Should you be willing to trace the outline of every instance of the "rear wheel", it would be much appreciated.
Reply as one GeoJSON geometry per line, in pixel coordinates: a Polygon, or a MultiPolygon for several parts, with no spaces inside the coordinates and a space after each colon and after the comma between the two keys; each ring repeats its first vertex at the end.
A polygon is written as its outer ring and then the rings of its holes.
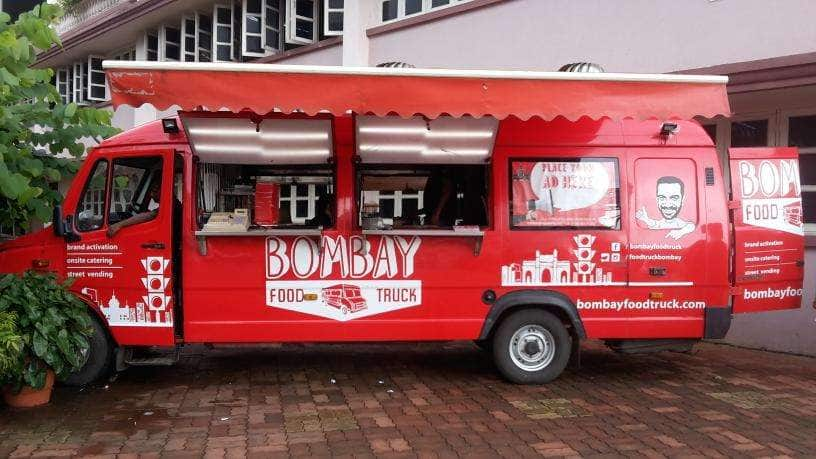
{"type": "Polygon", "coordinates": [[[104,327],[96,318],[91,318],[93,333],[89,338],[89,349],[85,356],[85,363],[78,371],[72,374],[64,381],[66,385],[75,386],[82,386],[91,383],[108,375],[112,367],[114,350],[112,343],[104,327]]]}
{"type": "Polygon", "coordinates": [[[566,327],[557,317],[546,311],[534,309],[527,309],[513,313],[499,324],[493,339],[493,353],[496,366],[505,378],[515,383],[524,384],[540,384],[552,381],[562,373],[568,363],[571,351],[572,342],[566,327]]]}

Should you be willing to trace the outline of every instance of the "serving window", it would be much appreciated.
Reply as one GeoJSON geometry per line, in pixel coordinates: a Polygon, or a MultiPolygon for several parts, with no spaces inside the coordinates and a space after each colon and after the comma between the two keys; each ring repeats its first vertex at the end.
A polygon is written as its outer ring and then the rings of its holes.
{"type": "Polygon", "coordinates": [[[512,229],[620,229],[620,181],[617,158],[562,158],[558,159],[538,160],[522,159],[510,161],[510,209],[512,229]]]}
{"type": "Polygon", "coordinates": [[[199,167],[198,188],[199,229],[217,231],[223,227],[229,227],[234,230],[244,229],[329,228],[334,226],[335,193],[333,171],[331,167],[293,166],[274,168],[256,165],[204,164],[199,167]]]}
{"type": "Polygon", "coordinates": [[[433,119],[414,117],[406,119],[394,116],[358,116],[356,120],[356,135],[358,162],[356,182],[359,217],[358,221],[363,230],[374,231],[400,230],[404,232],[434,230],[449,234],[453,231],[458,235],[482,234],[480,229],[489,225],[488,196],[489,168],[498,122],[492,118],[455,117],[443,116],[433,119]]]}
{"type": "Polygon", "coordinates": [[[297,234],[310,234],[335,225],[335,171],[332,146],[332,123],[330,118],[297,116],[282,118],[219,116],[191,112],[182,114],[183,124],[198,162],[197,181],[198,236],[214,234],[239,236],[246,233],[260,235],[290,230],[297,234]]]}
{"type": "Polygon", "coordinates": [[[484,227],[488,225],[487,191],[488,167],[481,165],[444,165],[414,166],[367,165],[358,169],[358,181],[359,185],[358,206],[360,213],[359,223],[362,228],[370,230],[409,229],[438,229],[449,230],[461,227],[484,227]]]}

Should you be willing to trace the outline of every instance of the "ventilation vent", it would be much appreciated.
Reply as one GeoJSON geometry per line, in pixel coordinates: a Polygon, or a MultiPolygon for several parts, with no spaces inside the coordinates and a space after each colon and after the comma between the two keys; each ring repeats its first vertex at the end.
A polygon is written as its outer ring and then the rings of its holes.
{"type": "Polygon", "coordinates": [[[713,186],[715,183],[714,171],[713,167],[706,167],[705,170],[705,182],[706,186],[713,186]]]}
{"type": "Polygon", "coordinates": [[[403,62],[382,62],[384,63],[377,64],[376,67],[387,68],[415,68],[415,66],[411,64],[403,62]]]}
{"type": "Polygon", "coordinates": [[[564,65],[559,68],[559,72],[568,72],[591,73],[603,73],[606,71],[599,65],[594,63],[588,62],[581,62],[577,63],[573,63],[564,65]]]}

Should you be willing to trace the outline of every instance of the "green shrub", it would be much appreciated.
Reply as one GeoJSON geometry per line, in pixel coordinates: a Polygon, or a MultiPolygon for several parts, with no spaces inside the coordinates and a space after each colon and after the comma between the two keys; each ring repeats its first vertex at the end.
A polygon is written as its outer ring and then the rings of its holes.
{"type": "Polygon", "coordinates": [[[8,274],[0,276],[0,313],[10,313],[16,315],[17,321],[16,327],[21,339],[21,356],[11,370],[0,375],[0,384],[9,385],[18,390],[24,385],[40,389],[44,385],[48,368],[52,368],[60,380],[81,368],[89,347],[88,337],[92,334],[91,321],[86,305],[69,291],[70,281],[60,283],[53,273],[40,273],[29,271],[22,275],[8,274]]]}
{"type": "Polygon", "coordinates": [[[22,338],[17,330],[16,317],[15,313],[5,312],[0,312],[0,379],[21,365],[22,345],[22,338]]]}

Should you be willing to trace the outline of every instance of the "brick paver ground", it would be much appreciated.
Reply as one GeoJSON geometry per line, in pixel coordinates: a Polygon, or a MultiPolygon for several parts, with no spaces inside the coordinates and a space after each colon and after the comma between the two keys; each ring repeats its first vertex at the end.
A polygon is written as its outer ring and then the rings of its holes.
{"type": "Polygon", "coordinates": [[[160,457],[259,457],[298,456],[417,457],[574,456],[719,457],[816,456],[816,359],[706,344],[698,346],[692,354],[665,353],[645,356],[620,356],[594,344],[584,351],[582,368],[566,372],[558,381],[545,386],[515,386],[500,379],[486,354],[469,343],[443,344],[337,345],[290,345],[268,349],[186,349],[179,364],[170,368],[132,368],[108,384],[80,389],[58,387],[49,406],[26,412],[0,407],[0,456],[110,455],[160,457]]]}

